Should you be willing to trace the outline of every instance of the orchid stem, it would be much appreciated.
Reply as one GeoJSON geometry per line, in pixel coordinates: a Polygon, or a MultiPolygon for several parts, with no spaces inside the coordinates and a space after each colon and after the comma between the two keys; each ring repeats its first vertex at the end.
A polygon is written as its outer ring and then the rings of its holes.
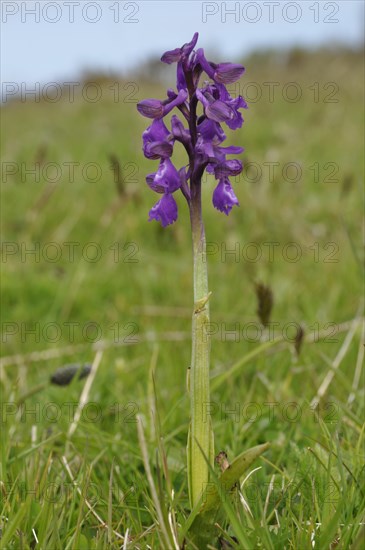
{"type": "Polygon", "coordinates": [[[188,471],[190,503],[192,507],[197,503],[209,480],[209,461],[213,467],[214,450],[213,445],[213,435],[209,411],[210,405],[209,371],[210,355],[209,306],[209,299],[205,234],[201,211],[201,181],[192,186],[194,193],[191,201],[190,212],[193,246],[194,296],[194,308],[192,318],[192,352],[190,380],[191,420],[188,447],[188,471]]]}

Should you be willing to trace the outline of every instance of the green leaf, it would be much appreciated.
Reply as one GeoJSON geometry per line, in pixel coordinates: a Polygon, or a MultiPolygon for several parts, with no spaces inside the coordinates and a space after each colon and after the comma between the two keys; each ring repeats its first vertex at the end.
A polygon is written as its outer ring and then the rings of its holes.
{"type": "Polygon", "coordinates": [[[268,449],[269,445],[270,444],[266,443],[254,447],[240,454],[222,474],[219,479],[220,491],[216,485],[208,489],[205,500],[200,513],[205,513],[219,506],[220,502],[220,498],[219,494],[222,490],[228,494],[236,483],[237,483],[242,475],[261,454],[268,449]]]}
{"type": "Polygon", "coordinates": [[[205,548],[207,544],[211,543],[216,535],[216,530],[214,522],[218,513],[220,512],[222,501],[230,497],[231,490],[244,473],[259,456],[268,449],[270,443],[265,443],[254,447],[241,453],[221,475],[218,479],[209,483],[200,501],[191,513],[184,527],[183,534],[186,533],[189,540],[199,548],[205,548]]]}

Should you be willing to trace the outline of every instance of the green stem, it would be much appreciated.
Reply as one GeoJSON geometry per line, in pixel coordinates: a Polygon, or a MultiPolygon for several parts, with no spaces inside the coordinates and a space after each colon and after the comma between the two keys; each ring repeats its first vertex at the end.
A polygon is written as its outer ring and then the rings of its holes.
{"type": "Polygon", "coordinates": [[[213,445],[213,434],[211,424],[210,405],[209,370],[210,356],[209,301],[205,235],[201,212],[201,181],[194,184],[194,195],[191,200],[190,211],[193,245],[194,281],[194,308],[192,318],[192,355],[190,377],[191,420],[188,447],[188,467],[190,503],[192,507],[197,503],[209,480],[209,470],[208,461],[213,465],[214,450],[213,445]]]}

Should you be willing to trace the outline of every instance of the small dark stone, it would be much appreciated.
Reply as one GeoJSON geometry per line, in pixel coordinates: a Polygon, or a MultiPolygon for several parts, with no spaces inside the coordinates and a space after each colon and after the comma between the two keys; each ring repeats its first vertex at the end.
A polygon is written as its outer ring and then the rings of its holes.
{"type": "Polygon", "coordinates": [[[85,365],[77,364],[70,364],[62,367],[56,370],[50,378],[50,383],[61,386],[66,386],[70,384],[77,373],[78,375],[78,380],[79,380],[88,376],[91,370],[91,364],[83,364],[85,365]]]}

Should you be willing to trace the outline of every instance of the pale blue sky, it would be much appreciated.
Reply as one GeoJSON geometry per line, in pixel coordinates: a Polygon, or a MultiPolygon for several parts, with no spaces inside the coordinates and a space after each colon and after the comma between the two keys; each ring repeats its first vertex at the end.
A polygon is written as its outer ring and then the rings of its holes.
{"type": "Polygon", "coordinates": [[[37,82],[66,81],[76,77],[84,70],[125,71],[153,55],[160,56],[163,51],[179,46],[191,38],[196,29],[200,33],[199,46],[216,51],[223,60],[232,60],[258,48],[298,45],[313,47],[335,41],[357,46],[363,40],[364,22],[364,10],[362,1],[345,0],[332,2],[320,0],[299,0],[295,2],[270,0],[232,2],[168,1],[135,1],[105,0],[93,2],[88,0],[52,1],[1,1],[1,78],[3,82],[37,82]],[[30,12],[35,9],[36,14],[30,12]]]}

